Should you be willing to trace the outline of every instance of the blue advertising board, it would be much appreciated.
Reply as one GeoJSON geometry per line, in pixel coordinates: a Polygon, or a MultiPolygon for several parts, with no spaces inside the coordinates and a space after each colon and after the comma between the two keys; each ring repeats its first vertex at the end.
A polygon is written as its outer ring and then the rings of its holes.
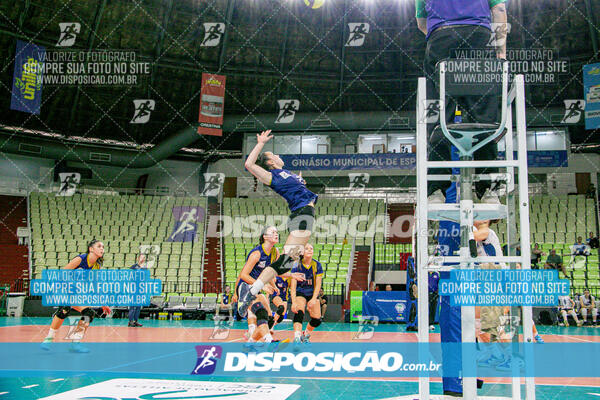
{"type": "Polygon", "coordinates": [[[386,321],[407,322],[410,310],[409,305],[409,297],[406,291],[369,291],[363,292],[362,311],[363,317],[367,316],[372,317],[378,317],[379,321],[386,321]]]}

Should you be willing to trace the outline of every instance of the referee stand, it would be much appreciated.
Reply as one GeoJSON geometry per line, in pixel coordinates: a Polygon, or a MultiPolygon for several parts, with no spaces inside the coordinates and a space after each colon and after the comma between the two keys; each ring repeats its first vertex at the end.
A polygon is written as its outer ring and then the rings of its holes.
{"type": "MultiPolygon", "coordinates": [[[[458,64],[467,60],[454,59],[440,62],[437,69],[439,76],[439,125],[435,129],[440,131],[459,152],[459,161],[429,161],[427,154],[429,143],[426,118],[427,108],[427,82],[425,77],[418,78],[417,105],[417,221],[416,228],[417,232],[418,326],[419,343],[429,343],[428,271],[450,271],[454,269],[473,269],[480,263],[505,263],[513,268],[519,262],[524,270],[530,269],[530,239],[525,99],[524,76],[515,75],[509,90],[508,62],[490,59],[470,60],[476,68],[465,70],[458,64]],[[499,123],[491,124],[472,123],[446,124],[446,96],[484,95],[499,84],[502,86],[501,119],[499,123]],[[472,232],[473,220],[489,220],[501,219],[506,222],[510,255],[493,257],[477,257],[472,232]],[[460,248],[457,255],[450,254],[439,257],[429,253],[428,220],[451,221],[460,224],[460,248]],[[507,187],[505,204],[474,204],[472,195],[475,181],[484,179],[505,181],[507,187]],[[443,180],[457,182],[458,203],[428,204],[428,181],[443,180]],[[473,154],[487,144],[505,138],[506,160],[473,161],[473,154]],[[430,168],[460,168],[460,175],[428,175],[430,168]],[[489,168],[493,167],[505,172],[490,174],[475,174],[475,168],[489,168]],[[459,84],[461,74],[470,76],[477,85],[459,84]],[[497,79],[486,79],[483,64],[490,66],[497,79]],[[516,214],[517,200],[520,213],[520,235],[516,235],[516,214]],[[521,256],[514,255],[517,244],[521,246],[521,256]],[[516,135],[516,159],[513,154],[513,139],[516,135]],[[516,128],[513,132],[513,105],[515,109],[516,128]]],[[[461,311],[462,344],[476,345],[475,306],[462,306],[461,311]]],[[[532,308],[525,305],[522,309],[524,343],[533,343],[532,308]]],[[[477,398],[476,377],[462,377],[463,399],[472,400],[477,398]]],[[[476,361],[472,353],[465,350],[463,345],[462,371],[476,371],[476,361]]],[[[514,370],[512,376],[512,400],[521,399],[521,381],[519,370],[514,370]]],[[[419,400],[430,400],[429,376],[421,376],[419,380],[419,400]]],[[[535,400],[535,383],[533,377],[525,377],[525,399],[535,400]]],[[[525,361],[527,367],[531,369],[533,356],[526,348],[525,361]]],[[[511,315],[518,315],[516,307],[511,307],[511,315]]],[[[519,345],[514,342],[513,350],[519,345]]]]}

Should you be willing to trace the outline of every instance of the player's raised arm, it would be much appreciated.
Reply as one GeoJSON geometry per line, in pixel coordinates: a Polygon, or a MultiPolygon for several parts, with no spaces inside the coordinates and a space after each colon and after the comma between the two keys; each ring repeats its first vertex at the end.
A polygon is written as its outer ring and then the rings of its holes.
{"type": "Polygon", "coordinates": [[[270,135],[271,130],[267,130],[262,132],[261,134],[257,134],[257,143],[253,149],[248,156],[247,160],[245,162],[245,168],[260,181],[264,184],[269,185],[271,184],[271,180],[272,178],[271,173],[262,167],[256,164],[256,162],[265,144],[274,136],[270,135]]]}

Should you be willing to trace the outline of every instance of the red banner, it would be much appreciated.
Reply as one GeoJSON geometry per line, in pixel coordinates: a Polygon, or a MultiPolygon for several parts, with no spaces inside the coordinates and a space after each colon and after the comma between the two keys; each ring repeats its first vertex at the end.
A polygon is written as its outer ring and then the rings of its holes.
{"type": "Polygon", "coordinates": [[[224,107],[225,85],[226,77],[224,76],[202,73],[202,84],[200,96],[199,121],[198,133],[206,135],[222,136],[222,131],[224,107]]]}

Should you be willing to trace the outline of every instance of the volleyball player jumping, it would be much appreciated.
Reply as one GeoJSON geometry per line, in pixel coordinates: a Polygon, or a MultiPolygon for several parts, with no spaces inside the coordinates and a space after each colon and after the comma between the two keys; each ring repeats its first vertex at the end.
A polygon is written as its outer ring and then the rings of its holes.
{"type": "Polygon", "coordinates": [[[246,169],[260,181],[264,184],[269,186],[287,201],[291,213],[288,222],[289,235],[284,246],[283,255],[264,269],[252,285],[244,283],[240,285],[238,308],[238,312],[242,317],[246,316],[248,308],[257,295],[267,283],[271,282],[275,276],[284,274],[291,269],[294,261],[301,258],[304,247],[310,238],[315,217],[315,206],[318,196],[306,188],[306,183],[302,177],[284,169],[284,163],[280,157],[270,152],[261,153],[264,145],[273,137],[268,130],[257,135],[257,144],[250,153],[245,163],[246,169]]]}

